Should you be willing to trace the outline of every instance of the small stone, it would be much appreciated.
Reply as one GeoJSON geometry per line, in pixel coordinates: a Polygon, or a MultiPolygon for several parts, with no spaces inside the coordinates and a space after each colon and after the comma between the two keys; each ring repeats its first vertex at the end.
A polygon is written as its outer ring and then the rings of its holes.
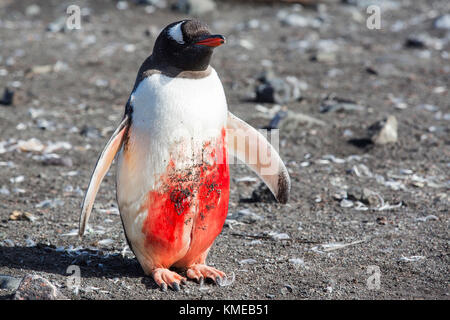
{"type": "Polygon", "coordinates": [[[53,71],[56,72],[61,72],[66,71],[70,69],[68,64],[62,61],[58,60],[53,66],[53,71]]]}
{"type": "Polygon", "coordinates": [[[440,219],[437,216],[433,215],[428,215],[428,216],[416,218],[416,221],[425,222],[429,220],[435,221],[440,219]]]}
{"type": "Polygon", "coordinates": [[[436,105],[426,104],[421,104],[416,107],[417,110],[421,110],[431,112],[435,112],[439,110],[439,107],[435,106],[436,105]]]}
{"type": "Polygon", "coordinates": [[[127,44],[123,46],[123,50],[128,53],[130,53],[135,52],[136,48],[137,47],[133,44],[127,44]]]}
{"type": "Polygon", "coordinates": [[[47,25],[47,31],[56,33],[59,32],[64,32],[66,24],[66,18],[64,15],[53,22],[47,25]]]}
{"type": "Polygon", "coordinates": [[[424,40],[418,37],[415,37],[409,36],[405,42],[405,46],[406,48],[417,49],[422,49],[426,48],[426,45],[424,40]]]}
{"type": "Polygon", "coordinates": [[[311,61],[321,62],[326,63],[332,63],[336,62],[336,54],[332,52],[318,52],[312,56],[311,57],[311,61]]]}
{"type": "Polygon", "coordinates": [[[0,100],[0,105],[3,105],[8,106],[13,105],[14,97],[14,91],[11,90],[7,88],[5,88],[3,95],[3,96],[0,100]]]}
{"type": "Polygon", "coordinates": [[[86,137],[95,139],[96,138],[100,138],[101,136],[100,132],[97,128],[93,127],[85,126],[81,129],[80,133],[81,135],[86,137]]]}
{"type": "Polygon", "coordinates": [[[384,216],[380,216],[382,217],[377,217],[377,219],[376,220],[378,224],[382,225],[386,225],[388,222],[387,218],[384,216]]]}
{"type": "Polygon", "coordinates": [[[333,194],[333,198],[336,200],[342,200],[347,198],[348,197],[347,192],[346,190],[341,190],[337,191],[337,192],[333,194]]]}
{"type": "Polygon", "coordinates": [[[116,5],[116,8],[119,10],[127,10],[129,6],[127,1],[118,1],[116,5]]]}
{"type": "Polygon", "coordinates": [[[18,146],[19,150],[26,152],[40,152],[44,150],[45,146],[39,140],[35,138],[31,138],[30,140],[24,141],[22,140],[18,142],[18,146]]]}
{"type": "Polygon", "coordinates": [[[369,133],[371,133],[371,139],[373,143],[380,145],[397,142],[398,136],[397,129],[398,131],[398,125],[396,117],[392,115],[383,120],[376,123],[369,127],[369,133]]]}
{"type": "Polygon", "coordinates": [[[63,166],[70,167],[73,165],[73,162],[71,158],[69,157],[60,157],[59,155],[53,154],[44,154],[42,160],[42,164],[45,165],[63,166]]]}
{"type": "Polygon", "coordinates": [[[11,178],[10,181],[11,183],[15,183],[14,184],[23,182],[25,179],[25,177],[23,176],[16,176],[18,177],[11,178]]]}
{"type": "Polygon", "coordinates": [[[439,29],[450,30],[450,14],[445,14],[435,19],[434,23],[433,24],[434,28],[439,29]]]}
{"type": "Polygon", "coordinates": [[[274,232],[270,232],[268,235],[270,238],[276,241],[279,240],[290,240],[290,236],[286,233],[280,233],[273,231],[274,232]]]}
{"type": "Polygon", "coordinates": [[[426,184],[422,181],[415,181],[411,182],[412,185],[417,188],[423,188],[425,185],[426,184]]]}
{"type": "Polygon", "coordinates": [[[15,221],[20,220],[27,220],[31,222],[33,222],[38,219],[32,214],[28,212],[23,212],[16,210],[14,210],[11,214],[9,218],[9,220],[15,221]]]}
{"type": "Polygon", "coordinates": [[[340,205],[341,207],[346,208],[352,207],[354,205],[353,201],[347,200],[348,199],[343,199],[342,201],[341,199],[340,205]]]}
{"type": "Polygon", "coordinates": [[[8,247],[15,247],[15,244],[13,240],[9,239],[5,239],[5,241],[4,239],[2,245],[8,247]]]}
{"type": "Polygon", "coordinates": [[[247,209],[243,209],[234,214],[230,216],[231,219],[244,222],[249,224],[257,222],[263,220],[263,219],[261,216],[254,213],[247,209]]]}
{"type": "Polygon", "coordinates": [[[295,266],[304,266],[305,264],[304,260],[300,258],[292,258],[288,260],[289,262],[295,266]]]}
{"type": "Polygon", "coordinates": [[[112,244],[113,242],[114,244],[114,240],[110,239],[105,239],[101,240],[95,243],[95,246],[108,246],[112,244]]]}
{"type": "Polygon", "coordinates": [[[0,195],[10,195],[10,191],[9,190],[6,186],[2,186],[1,188],[0,186],[0,195]]]}
{"type": "Polygon", "coordinates": [[[380,197],[377,194],[377,193],[367,188],[363,188],[361,197],[359,200],[364,203],[369,205],[372,207],[377,207],[381,205],[380,197]]]}
{"type": "Polygon", "coordinates": [[[322,102],[320,106],[320,113],[339,112],[343,112],[364,111],[365,107],[358,104],[353,101],[346,99],[335,97],[331,98],[329,98],[323,101],[322,102]]]}
{"type": "Polygon", "coordinates": [[[353,174],[359,177],[372,177],[373,175],[369,168],[366,165],[362,164],[356,164],[358,165],[354,165],[350,171],[353,174]]]}
{"type": "Polygon", "coordinates": [[[307,17],[294,13],[289,13],[283,10],[278,12],[277,16],[281,24],[285,26],[302,28],[309,27],[318,28],[322,25],[322,21],[320,19],[307,17]]]}
{"type": "Polygon", "coordinates": [[[21,281],[21,279],[6,275],[1,275],[0,273],[0,289],[11,290],[15,290],[18,288],[21,281]]]}
{"type": "Polygon", "coordinates": [[[265,203],[276,203],[277,201],[276,199],[268,187],[263,183],[261,183],[252,193],[251,197],[249,198],[244,198],[240,199],[241,202],[248,203],[262,202],[265,203]]]}
{"type": "Polygon", "coordinates": [[[415,262],[425,259],[425,257],[423,256],[412,256],[410,257],[403,257],[399,258],[399,261],[408,262],[415,262]]]}
{"type": "Polygon", "coordinates": [[[178,0],[172,7],[173,10],[181,12],[187,14],[195,16],[198,16],[203,15],[214,10],[215,10],[216,6],[215,2],[212,0],[178,0]]]}
{"type": "Polygon", "coordinates": [[[256,177],[246,176],[245,177],[237,178],[235,178],[235,183],[240,184],[251,185],[256,182],[258,182],[258,179],[256,177]]]}
{"type": "Polygon", "coordinates": [[[39,6],[35,4],[28,6],[25,11],[25,14],[28,16],[36,16],[40,14],[41,10],[39,6]]]}
{"type": "Polygon", "coordinates": [[[291,102],[298,101],[301,97],[301,92],[307,88],[307,84],[297,78],[293,76],[288,76],[283,79],[273,76],[270,72],[260,77],[259,81],[263,82],[256,87],[256,93],[255,102],[272,103],[283,104],[291,102]]]}
{"type": "Polygon", "coordinates": [[[254,259],[250,259],[252,258],[248,259],[244,259],[240,261],[239,260],[239,264],[254,264],[258,262],[254,259]]]}
{"type": "Polygon", "coordinates": [[[15,300],[66,300],[67,298],[59,292],[59,290],[51,283],[46,279],[40,276],[36,275],[27,274],[23,278],[18,287],[13,298],[15,300]]]}
{"type": "Polygon", "coordinates": [[[297,133],[299,128],[305,125],[311,126],[312,125],[325,126],[326,124],[325,122],[316,118],[310,116],[306,114],[294,112],[287,109],[287,116],[283,119],[279,125],[280,130],[286,132],[297,133]]]}
{"type": "Polygon", "coordinates": [[[155,12],[156,10],[156,8],[154,6],[148,5],[144,7],[146,8],[144,9],[147,14],[151,14],[155,12]]]}
{"type": "Polygon", "coordinates": [[[47,199],[49,200],[44,200],[39,203],[34,207],[39,208],[44,208],[42,209],[51,208],[55,208],[59,206],[63,206],[65,202],[63,200],[59,199],[52,199],[54,200],[47,199]]]}
{"type": "Polygon", "coordinates": [[[287,284],[282,288],[280,289],[282,290],[280,290],[283,295],[285,295],[289,293],[292,293],[293,291],[293,287],[291,285],[287,284]]]}

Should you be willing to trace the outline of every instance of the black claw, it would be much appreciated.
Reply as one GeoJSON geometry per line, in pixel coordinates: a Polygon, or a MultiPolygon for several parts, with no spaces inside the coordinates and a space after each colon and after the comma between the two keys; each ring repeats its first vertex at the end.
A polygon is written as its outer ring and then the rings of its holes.
{"type": "Polygon", "coordinates": [[[182,278],[181,280],[181,284],[183,285],[187,285],[187,283],[186,279],[182,278]]]}
{"type": "Polygon", "coordinates": [[[173,290],[178,292],[179,290],[180,292],[180,287],[178,283],[177,282],[173,282],[172,285],[173,290]]]}
{"type": "Polygon", "coordinates": [[[162,283],[160,289],[161,287],[161,291],[166,292],[167,290],[167,284],[166,283],[162,283]]]}

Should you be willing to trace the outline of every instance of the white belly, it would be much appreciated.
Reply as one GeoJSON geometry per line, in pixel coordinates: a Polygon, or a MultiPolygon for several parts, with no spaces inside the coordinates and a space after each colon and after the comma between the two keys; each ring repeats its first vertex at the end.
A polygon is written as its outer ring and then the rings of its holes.
{"type": "Polygon", "coordinates": [[[147,212],[142,206],[149,191],[159,188],[160,181],[159,177],[166,171],[170,161],[176,159],[176,169],[182,169],[201,159],[198,151],[203,143],[220,137],[222,129],[226,127],[227,111],[227,105],[223,87],[214,68],[208,77],[200,79],[171,78],[160,74],[155,74],[143,80],[132,95],[131,102],[133,106],[132,123],[129,133],[129,138],[126,152],[122,149],[118,155],[116,180],[117,184],[117,198],[127,237],[132,244],[135,251],[141,251],[133,243],[142,243],[142,228],[147,212]]]}

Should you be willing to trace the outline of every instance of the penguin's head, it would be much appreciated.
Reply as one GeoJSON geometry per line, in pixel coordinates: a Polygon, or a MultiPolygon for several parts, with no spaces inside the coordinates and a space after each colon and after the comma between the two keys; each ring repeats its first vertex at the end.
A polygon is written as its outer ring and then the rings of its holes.
{"type": "Polygon", "coordinates": [[[160,34],[156,40],[153,51],[154,58],[161,62],[185,71],[199,71],[206,70],[209,65],[214,48],[219,46],[225,43],[225,38],[221,35],[212,35],[207,25],[197,20],[182,20],[168,25],[160,34]]]}

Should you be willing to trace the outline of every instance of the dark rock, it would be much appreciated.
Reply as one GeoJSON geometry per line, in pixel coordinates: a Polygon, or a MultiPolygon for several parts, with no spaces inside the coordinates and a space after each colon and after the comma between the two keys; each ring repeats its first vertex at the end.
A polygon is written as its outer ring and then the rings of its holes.
{"type": "Polygon", "coordinates": [[[38,275],[26,274],[17,289],[13,298],[15,300],[66,300],[67,298],[59,292],[59,290],[51,283],[46,279],[38,275]]]}
{"type": "Polygon", "coordinates": [[[378,71],[374,68],[370,66],[367,66],[365,69],[367,73],[371,74],[372,75],[378,75],[378,71]]]}
{"type": "Polygon", "coordinates": [[[255,101],[263,103],[272,103],[283,104],[291,102],[298,101],[301,97],[301,90],[304,86],[302,82],[295,77],[287,77],[284,79],[275,77],[271,73],[267,73],[259,77],[259,79],[262,83],[257,86],[256,90],[256,94],[255,101]]]}
{"type": "Polygon", "coordinates": [[[423,39],[418,38],[414,37],[410,37],[406,39],[405,46],[406,48],[417,49],[422,49],[426,47],[426,45],[423,39]]]}
{"type": "Polygon", "coordinates": [[[0,99],[0,104],[3,105],[8,106],[13,104],[14,91],[11,90],[7,88],[5,88],[3,96],[1,100],[0,99]]]}
{"type": "Polygon", "coordinates": [[[268,187],[263,183],[261,183],[252,193],[251,197],[249,198],[244,198],[240,199],[240,202],[247,203],[263,202],[264,203],[277,203],[276,199],[268,187]]]}
{"type": "Polygon", "coordinates": [[[376,220],[378,224],[382,225],[386,225],[388,222],[387,218],[384,216],[380,216],[382,217],[377,217],[377,219],[376,220]]]}

